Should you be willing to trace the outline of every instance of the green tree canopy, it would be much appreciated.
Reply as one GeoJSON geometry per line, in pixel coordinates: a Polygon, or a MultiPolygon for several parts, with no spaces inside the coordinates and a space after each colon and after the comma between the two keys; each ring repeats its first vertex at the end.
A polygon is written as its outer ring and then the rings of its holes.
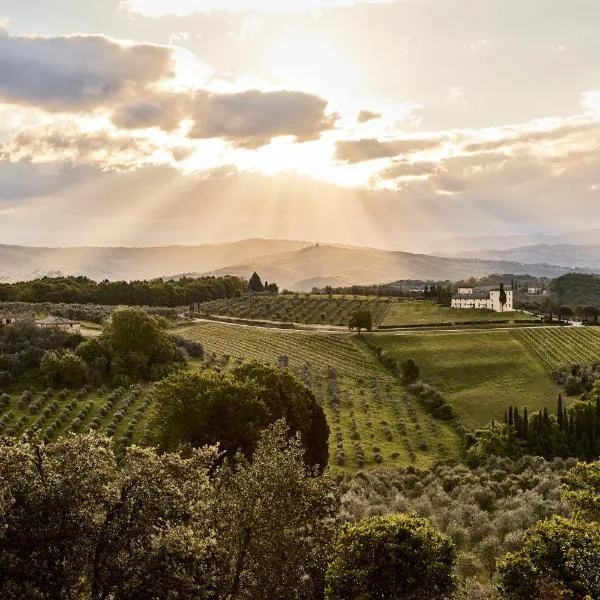
{"type": "Polygon", "coordinates": [[[600,460],[592,463],[579,462],[569,472],[566,478],[565,487],[565,497],[572,505],[577,515],[585,519],[596,521],[600,521],[600,460]]]}
{"type": "Polygon", "coordinates": [[[71,352],[65,352],[53,350],[45,353],[40,364],[40,372],[50,386],[57,388],[60,387],[67,387],[72,388],[82,386],[86,380],[86,369],[83,360],[77,355],[71,352]]]}
{"type": "Polygon", "coordinates": [[[354,312],[351,316],[349,323],[349,328],[353,330],[356,329],[359,336],[363,329],[371,332],[373,324],[371,312],[368,310],[359,310],[354,312]]]}
{"type": "Polygon", "coordinates": [[[538,524],[528,531],[523,547],[520,551],[508,554],[499,566],[501,597],[506,600],[541,600],[539,593],[540,588],[552,589],[557,596],[577,600],[600,598],[600,579],[598,575],[598,558],[600,554],[600,527],[597,522],[588,523],[555,516],[538,524]]]}
{"type": "Polygon", "coordinates": [[[257,363],[250,363],[227,373],[219,373],[209,370],[198,373],[184,372],[173,375],[158,383],[153,392],[153,407],[150,426],[154,439],[161,449],[175,449],[181,444],[190,443],[193,447],[219,443],[222,450],[232,457],[239,449],[248,456],[254,451],[262,428],[284,417],[293,433],[299,432],[306,451],[307,464],[324,468],[328,461],[328,437],[329,431],[323,411],[312,393],[288,371],[257,363]]]}
{"type": "Polygon", "coordinates": [[[380,517],[365,518],[357,524],[348,524],[343,527],[334,545],[331,561],[327,573],[327,600],[347,600],[351,599],[370,600],[438,600],[451,594],[455,586],[452,572],[455,559],[455,549],[450,539],[430,525],[427,520],[403,514],[380,517]]]}

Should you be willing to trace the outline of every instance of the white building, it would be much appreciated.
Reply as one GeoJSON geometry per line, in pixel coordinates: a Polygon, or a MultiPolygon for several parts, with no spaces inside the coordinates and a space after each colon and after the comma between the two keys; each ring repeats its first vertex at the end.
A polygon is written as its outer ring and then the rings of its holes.
{"type": "Polygon", "coordinates": [[[72,333],[79,333],[81,330],[81,326],[79,322],[55,316],[47,316],[46,318],[35,321],[36,326],[42,328],[49,328],[53,327],[72,333]]]}
{"type": "Polygon", "coordinates": [[[473,294],[474,291],[472,287],[461,287],[463,288],[458,288],[458,294],[465,295],[469,294],[473,294]]]}
{"type": "Polygon", "coordinates": [[[452,308],[465,309],[483,309],[492,310],[496,312],[510,312],[514,311],[514,295],[512,290],[505,290],[506,298],[506,302],[503,306],[500,301],[500,290],[494,290],[487,292],[474,292],[471,288],[469,293],[459,293],[453,296],[451,303],[452,308]]]}
{"type": "Polygon", "coordinates": [[[0,315],[0,326],[7,326],[15,324],[18,321],[14,317],[6,315],[0,315]]]}

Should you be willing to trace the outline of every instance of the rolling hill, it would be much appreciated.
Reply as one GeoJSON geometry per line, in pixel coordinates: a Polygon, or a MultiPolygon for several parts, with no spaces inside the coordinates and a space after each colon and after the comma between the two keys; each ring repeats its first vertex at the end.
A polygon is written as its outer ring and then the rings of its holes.
{"type": "Polygon", "coordinates": [[[472,258],[452,258],[377,249],[330,245],[310,245],[305,242],[278,240],[255,239],[216,245],[123,248],[39,248],[16,246],[0,246],[0,280],[30,279],[46,275],[85,275],[96,280],[119,280],[146,279],[183,274],[197,275],[202,274],[249,276],[256,270],[264,280],[275,281],[282,287],[298,291],[310,291],[313,287],[384,283],[400,279],[453,280],[499,273],[528,274],[534,276],[557,277],[573,269],[541,264],[525,264],[503,260],[484,260],[472,258]]]}

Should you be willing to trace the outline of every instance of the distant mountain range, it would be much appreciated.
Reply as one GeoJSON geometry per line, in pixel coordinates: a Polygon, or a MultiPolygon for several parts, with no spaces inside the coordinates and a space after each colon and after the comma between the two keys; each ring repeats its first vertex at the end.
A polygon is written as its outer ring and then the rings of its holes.
{"type": "Polygon", "coordinates": [[[589,269],[597,272],[600,271],[600,245],[538,244],[537,245],[520,247],[503,250],[493,250],[481,249],[456,253],[454,256],[462,258],[475,258],[491,260],[502,260],[523,263],[548,264],[571,268],[589,269]]]}
{"type": "Polygon", "coordinates": [[[556,277],[575,270],[587,273],[598,269],[591,265],[600,266],[600,253],[595,264],[590,250],[581,260],[582,264],[552,265],[551,251],[526,254],[527,249],[516,249],[512,251],[488,251],[489,256],[477,252],[476,256],[444,257],[368,248],[313,244],[297,241],[256,239],[218,245],[121,248],[37,248],[17,246],[0,246],[0,280],[30,279],[46,275],[84,275],[97,280],[117,280],[148,279],[179,274],[199,275],[203,274],[249,276],[256,271],[266,280],[278,283],[280,287],[298,291],[307,291],[315,287],[385,283],[402,279],[455,280],[498,273],[527,274],[539,277],[556,277]]]}
{"type": "Polygon", "coordinates": [[[436,254],[451,255],[467,251],[496,250],[510,250],[524,247],[545,245],[592,246],[600,244],[600,229],[590,229],[557,234],[538,234],[499,236],[453,237],[446,240],[440,244],[436,244],[436,254]]]}

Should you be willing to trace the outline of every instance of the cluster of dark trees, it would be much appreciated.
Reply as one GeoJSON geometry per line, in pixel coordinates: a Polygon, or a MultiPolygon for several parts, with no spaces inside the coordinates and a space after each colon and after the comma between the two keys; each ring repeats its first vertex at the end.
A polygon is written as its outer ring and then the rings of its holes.
{"type": "Polygon", "coordinates": [[[433,285],[431,286],[425,286],[423,293],[424,299],[435,300],[439,304],[443,306],[450,306],[453,293],[452,287],[448,286],[444,287],[440,285],[433,285]]]}
{"type": "Polygon", "coordinates": [[[558,457],[576,457],[582,460],[593,460],[600,457],[600,394],[596,393],[593,400],[575,400],[568,408],[564,406],[562,395],[558,396],[555,414],[551,414],[547,408],[531,414],[526,407],[521,411],[516,407],[509,406],[502,424],[493,423],[485,429],[467,435],[468,454],[471,462],[477,464],[485,460],[492,455],[516,458],[520,456],[529,455],[541,456],[549,460],[558,457]]]}
{"type": "Polygon", "coordinates": [[[38,328],[32,323],[24,322],[0,328],[0,385],[7,385],[13,380],[28,374],[38,375],[41,363],[45,354],[51,351],[57,351],[61,352],[74,351],[83,341],[82,336],[53,328],[46,329],[38,328]]]}
{"type": "Polygon", "coordinates": [[[554,300],[558,305],[583,306],[590,306],[600,307],[600,276],[576,273],[570,273],[554,279],[551,284],[551,290],[554,300]]]}
{"type": "Polygon", "coordinates": [[[254,293],[259,293],[266,292],[275,294],[279,294],[279,286],[275,283],[270,283],[265,280],[264,285],[258,273],[254,272],[251,277],[248,283],[248,291],[254,293]]]}
{"type": "Polygon", "coordinates": [[[76,388],[88,383],[96,384],[127,385],[140,381],[157,381],[184,367],[188,356],[203,356],[203,348],[199,343],[168,335],[166,331],[167,320],[162,317],[150,315],[137,307],[115,309],[99,337],[90,339],[55,328],[39,328],[30,322],[19,322],[10,326],[0,327],[0,384],[7,385],[23,376],[32,380],[43,379],[44,383],[55,388],[63,387],[76,388]]]}
{"type": "Polygon", "coordinates": [[[184,306],[214,300],[233,297],[247,291],[248,283],[240,278],[228,276],[222,277],[181,278],[176,280],[157,279],[148,281],[108,281],[96,282],[86,277],[72,277],[42,278],[31,281],[8,284],[0,284],[0,301],[40,303],[44,302],[57,303],[87,304],[168,307],[184,306]]]}

